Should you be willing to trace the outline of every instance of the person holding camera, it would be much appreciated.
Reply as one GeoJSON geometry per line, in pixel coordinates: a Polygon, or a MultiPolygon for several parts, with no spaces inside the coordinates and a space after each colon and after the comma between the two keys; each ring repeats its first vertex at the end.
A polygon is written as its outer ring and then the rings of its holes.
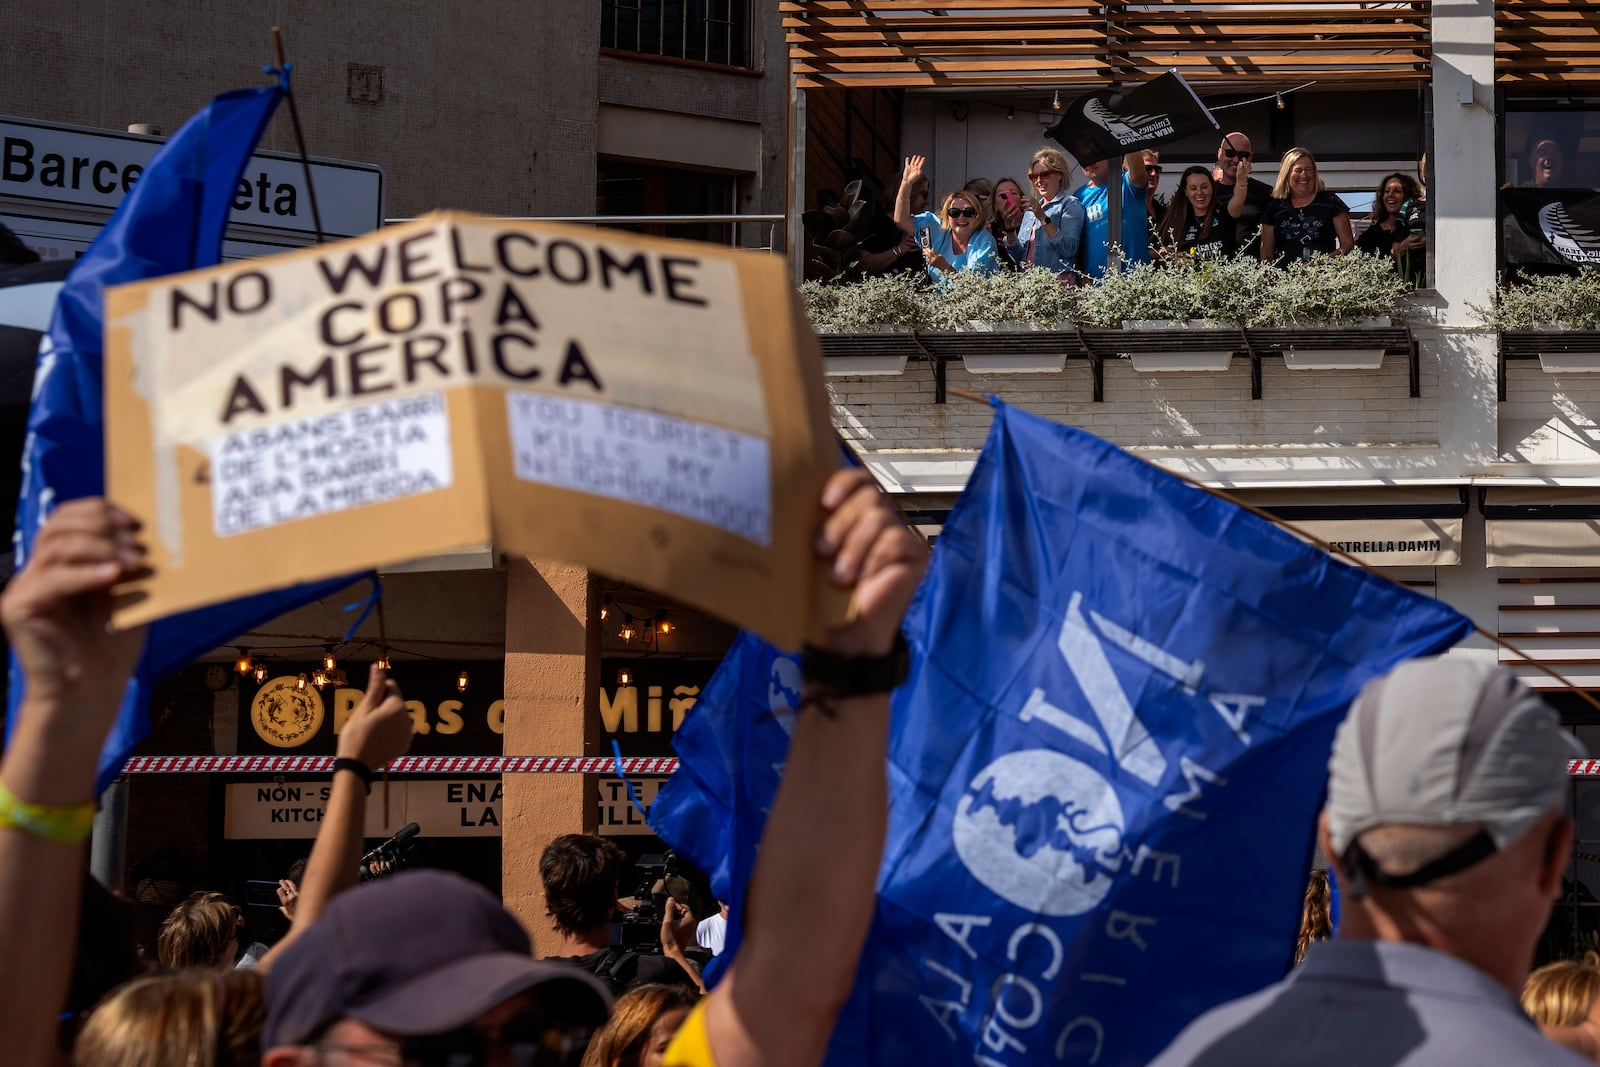
{"type": "Polygon", "coordinates": [[[1357,243],[1358,249],[1372,255],[1390,258],[1392,264],[1413,288],[1421,286],[1425,272],[1426,246],[1424,203],[1419,183],[1405,174],[1393,173],[1384,178],[1376,191],[1369,223],[1357,243]]]}
{"type": "Polygon", "coordinates": [[[697,972],[683,950],[694,943],[694,919],[686,907],[669,897],[661,929],[661,955],[642,953],[625,945],[612,945],[611,924],[619,908],[620,879],[628,862],[625,852],[613,842],[596,835],[570,834],[555,838],[540,856],[540,874],[545,893],[547,911],[563,940],[557,954],[546,960],[572,964],[600,978],[618,995],[637,986],[655,983],[683,984],[704,991],[697,972]]]}

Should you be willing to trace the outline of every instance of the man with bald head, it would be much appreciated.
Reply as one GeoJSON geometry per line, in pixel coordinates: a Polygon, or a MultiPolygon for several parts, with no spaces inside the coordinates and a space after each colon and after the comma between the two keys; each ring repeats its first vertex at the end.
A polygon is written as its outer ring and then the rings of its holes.
{"type": "Polygon", "coordinates": [[[1271,198],[1272,186],[1252,178],[1253,151],[1250,139],[1242,132],[1229,132],[1224,135],[1217,151],[1217,164],[1213,172],[1217,200],[1224,205],[1235,223],[1240,251],[1251,258],[1257,256],[1261,218],[1271,198]]]}

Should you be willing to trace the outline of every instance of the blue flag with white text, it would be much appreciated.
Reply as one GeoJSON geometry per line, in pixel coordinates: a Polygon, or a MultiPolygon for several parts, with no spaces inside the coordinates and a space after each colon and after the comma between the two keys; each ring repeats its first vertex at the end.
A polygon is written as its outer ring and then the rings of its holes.
{"type": "MultiPolygon", "coordinates": [[[[56,503],[105,493],[102,404],[103,294],[105,287],[217,264],[238,180],[287,86],[285,74],[278,85],[223,93],[187,122],[151,160],[126,198],[66,279],[39,353],[23,457],[23,478],[14,539],[18,569],[27,561],[40,528],[56,503]]],[[[293,587],[175,616],[151,625],[143,655],[100,759],[99,788],[107,786],[149,730],[147,702],[152,683],[245,630],[347,585],[350,578],[293,587]]],[[[27,683],[13,654],[6,729],[12,729],[27,683]]]]}
{"type": "Polygon", "coordinates": [[[724,948],[704,974],[709,986],[717,983],[740,944],[745,891],[755,866],[756,851],[786,760],[801,684],[798,656],[787,655],[749,632],[741,632],[673,739],[680,767],[655,797],[648,820],[660,836],[708,875],[716,898],[730,906],[724,948]]]}
{"type": "Polygon", "coordinates": [[[998,404],[986,446],[944,530],[905,627],[916,666],[895,698],[889,765],[890,820],[874,922],[851,1001],[834,1033],[829,1064],[925,1063],[1142,1065],[1198,1013],[1281,978],[1290,961],[1333,733],[1360,685],[1404,658],[1443,651],[1470,631],[1470,622],[1448,606],[1341,563],[1269,522],[1169,475],[1088,434],[998,404]]]}

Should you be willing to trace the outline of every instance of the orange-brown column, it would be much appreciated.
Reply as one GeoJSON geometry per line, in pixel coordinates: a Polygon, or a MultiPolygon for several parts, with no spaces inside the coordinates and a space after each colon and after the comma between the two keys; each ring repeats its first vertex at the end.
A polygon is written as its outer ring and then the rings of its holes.
{"type": "MultiPolygon", "coordinates": [[[[598,584],[583,567],[510,556],[507,573],[504,749],[505,755],[591,755],[597,743],[599,647],[598,584]]],[[[594,780],[578,774],[509,774],[503,778],[502,891],[506,906],[516,913],[534,936],[536,955],[552,955],[559,943],[546,914],[538,870],[539,855],[548,842],[561,834],[595,831],[594,780]]]]}

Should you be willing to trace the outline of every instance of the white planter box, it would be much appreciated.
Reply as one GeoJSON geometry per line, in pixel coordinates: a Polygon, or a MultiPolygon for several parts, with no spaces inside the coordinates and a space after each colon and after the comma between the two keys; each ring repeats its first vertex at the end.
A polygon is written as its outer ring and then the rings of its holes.
{"type": "Polygon", "coordinates": [[[1600,372],[1600,351],[1586,351],[1582,352],[1539,352],[1540,367],[1544,372],[1553,374],[1590,373],[1600,372]]]}
{"type": "Polygon", "coordinates": [[[1187,351],[1153,351],[1122,353],[1132,364],[1135,370],[1148,373],[1169,373],[1220,372],[1228,370],[1233,356],[1233,349],[1187,351]]]}

